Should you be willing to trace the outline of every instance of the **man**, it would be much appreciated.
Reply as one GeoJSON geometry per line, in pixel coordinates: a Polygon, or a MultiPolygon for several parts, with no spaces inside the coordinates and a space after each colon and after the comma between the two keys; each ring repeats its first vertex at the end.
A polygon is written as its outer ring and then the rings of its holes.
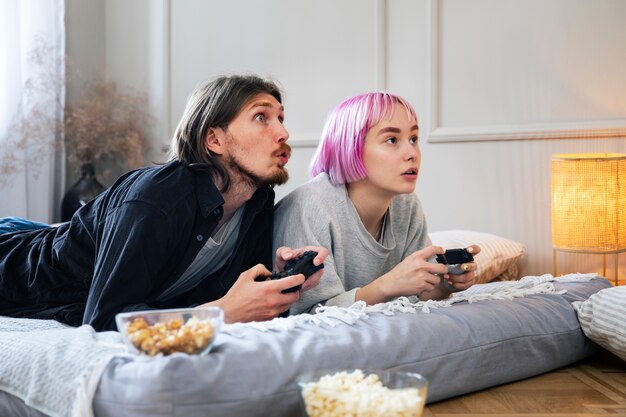
{"type": "MultiPolygon", "coordinates": [[[[0,235],[0,315],[58,320],[72,325],[89,324],[98,330],[115,329],[114,314],[125,311],[210,305],[223,307],[226,322],[264,320],[276,317],[299,298],[299,292],[281,292],[304,282],[303,275],[290,276],[279,280],[266,280],[271,275],[274,184],[283,184],[289,178],[285,166],[290,157],[289,134],[283,125],[284,113],[280,91],[274,83],[252,76],[219,77],[197,90],[190,98],[172,141],[169,162],[161,166],[144,168],[125,174],[110,188],[78,211],[69,222],[58,227],[0,235]]],[[[293,250],[285,247],[276,250],[275,267],[280,272],[288,260],[307,250],[319,251],[313,263],[320,265],[328,253],[324,248],[306,247],[293,250]]],[[[305,282],[301,291],[314,287],[322,276],[320,270],[305,282]]]]}

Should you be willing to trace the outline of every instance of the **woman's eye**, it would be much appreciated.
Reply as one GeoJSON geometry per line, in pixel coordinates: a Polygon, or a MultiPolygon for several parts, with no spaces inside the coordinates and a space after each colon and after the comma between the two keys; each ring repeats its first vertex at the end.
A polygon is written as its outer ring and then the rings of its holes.
{"type": "Polygon", "coordinates": [[[391,138],[386,139],[386,143],[395,144],[397,141],[398,140],[394,137],[389,137],[391,138]]]}
{"type": "Polygon", "coordinates": [[[284,122],[284,116],[283,118],[282,116],[278,118],[279,121],[282,125],[284,122]]]}
{"type": "Polygon", "coordinates": [[[264,115],[262,114],[257,114],[255,117],[256,120],[262,122],[264,122],[266,120],[264,115]]]}
{"type": "Polygon", "coordinates": [[[416,136],[412,136],[409,140],[410,143],[413,144],[417,144],[418,142],[418,137],[416,136]]]}

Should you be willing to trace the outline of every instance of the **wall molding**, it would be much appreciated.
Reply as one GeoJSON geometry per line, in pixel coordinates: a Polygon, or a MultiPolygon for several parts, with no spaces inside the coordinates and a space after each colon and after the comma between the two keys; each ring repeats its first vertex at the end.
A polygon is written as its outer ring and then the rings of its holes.
{"type": "Polygon", "coordinates": [[[171,43],[172,39],[171,24],[171,0],[162,0],[158,3],[151,3],[158,8],[161,22],[161,27],[160,38],[162,45],[162,55],[161,59],[162,71],[162,84],[163,104],[161,121],[164,134],[162,140],[167,141],[164,146],[169,147],[169,143],[173,134],[172,128],[171,111],[172,104],[171,93],[172,80],[171,79],[171,69],[172,65],[171,58],[171,43]]]}
{"type": "Polygon", "coordinates": [[[480,126],[462,126],[446,127],[440,125],[439,110],[441,99],[439,95],[440,87],[439,58],[440,47],[439,42],[440,10],[440,0],[428,0],[428,50],[429,64],[427,68],[428,74],[429,116],[428,141],[435,143],[508,140],[562,139],[626,137],[626,119],[599,120],[587,122],[523,123],[525,124],[499,124],[480,126]]]}
{"type": "Polygon", "coordinates": [[[290,138],[288,144],[293,148],[316,148],[319,142],[320,133],[293,133],[295,134],[290,134],[290,138]]]}
{"type": "MultiPolygon", "coordinates": [[[[165,151],[169,149],[172,129],[176,126],[178,121],[172,119],[172,60],[171,56],[172,40],[172,5],[171,0],[162,0],[154,3],[161,21],[159,31],[155,34],[162,44],[162,61],[158,63],[162,68],[162,83],[161,88],[163,96],[162,113],[164,113],[162,130],[169,133],[162,138],[161,149],[165,151]]],[[[375,62],[372,81],[373,90],[381,91],[387,89],[388,77],[387,59],[388,55],[388,37],[387,30],[388,8],[388,0],[373,0],[370,4],[373,9],[372,36],[372,49],[375,62]]],[[[289,144],[295,148],[316,148],[322,131],[316,133],[308,132],[290,132],[289,144]]]]}
{"type": "MultiPolygon", "coordinates": [[[[388,75],[387,61],[388,55],[388,44],[387,25],[388,7],[387,0],[373,0],[374,14],[374,38],[373,43],[375,63],[373,85],[375,91],[383,91],[387,89],[388,75]]],[[[317,133],[305,132],[295,132],[290,134],[289,144],[294,148],[316,148],[319,142],[321,131],[317,133]]]]}
{"type": "Polygon", "coordinates": [[[387,60],[388,56],[387,45],[388,45],[387,38],[387,0],[375,0],[375,48],[376,46],[375,55],[376,65],[375,84],[377,91],[386,90],[387,86],[387,60]]]}
{"type": "Polygon", "coordinates": [[[429,142],[453,142],[476,141],[515,140],[560,139],[577,139],[626,137],[626,118],[625,120],[570,123],[558,123],[511,125],[468,126],[452,127],[439,127],[430,131],[429,142]]]}
{"type": "Polygon", "coordinates": [[[429,60],[427,68],[427,91],[429,99],[427,111],[428,115],[429,126],[427,130],[429,142],[436,142],[433,135],[439,128],[438,99],[439,85],[439,67],[438,63],[439,59],[439,2],[436,0],[429,0],[427,7],[427,19],[428,37],[427,42],[429,50],[427,55],[429,60]]]}

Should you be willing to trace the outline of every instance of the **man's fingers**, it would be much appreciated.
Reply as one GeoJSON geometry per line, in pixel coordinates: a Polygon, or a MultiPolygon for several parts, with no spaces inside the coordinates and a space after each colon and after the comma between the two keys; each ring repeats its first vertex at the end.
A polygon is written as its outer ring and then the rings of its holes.
{"type": "Polygon", "coordinates": [[[258,264],[244,272],[241,276],[246,278],[246,279],[258,281],[264,281],[271,276],[271,272],[262,264],[258,264]]]}
{"type": "Polygon", "coordinates": [[[304,283],[305,279],[303,274],[297,274],[278,279],[272,280],[271,284],[274,290],[280,291],[294,287],[300,285],[304,283]]]}

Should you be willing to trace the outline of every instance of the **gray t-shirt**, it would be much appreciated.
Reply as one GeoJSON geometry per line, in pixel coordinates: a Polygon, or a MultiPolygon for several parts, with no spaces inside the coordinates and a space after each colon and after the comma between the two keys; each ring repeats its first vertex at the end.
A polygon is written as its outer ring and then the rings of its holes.
{"type": "Polygon", "coordinates": [[[215,234],[208,239],[206,244],[202,247],[192,263],[176,282],[172,285],[164,290],[157,298],[158,301],[165,302],[173,298],[190,290],[197,285],[208,275],[212,274],[224,265],[232,255],[236,242],[238,236],[245,205],[242,205],[233,215],[233,217],[213,233],[215,234]]]}
{"type": "Polygon", "coordinates": [[[294,248],[310,245],[326,247],[330,253],[324,264],[324,273],[319,285],[313,289],[302,293],[300,300],[292,305],[290,312],[294,314],[309,311],[318,304],[348,306],[354,303],[356,291],[389,271],[410,254],[430,244],[424,215],[417,195],[413,193],[394,197],[390,206],[382,238],[382,244],[376,241],[367,231],[362,223],[354,206],[348,196],[345,185],[332,185],[326,174],[322,173],[280,200],[276,207],[274,223],[274,250],[282,245],[294,248]]]}

